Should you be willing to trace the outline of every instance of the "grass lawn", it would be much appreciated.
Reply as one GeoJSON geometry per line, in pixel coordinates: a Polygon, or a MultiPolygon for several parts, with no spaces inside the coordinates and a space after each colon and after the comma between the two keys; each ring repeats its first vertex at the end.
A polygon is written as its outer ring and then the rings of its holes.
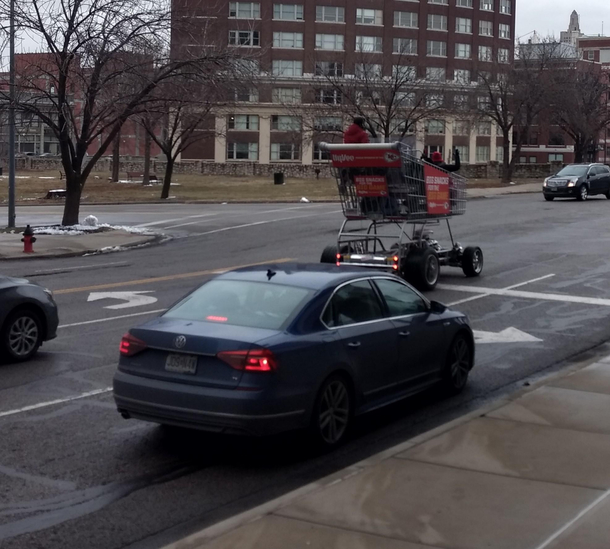
{"type": "MultiPolygon", "coordinates": [[[[172,199],[178,201],[243,202],[288,202],[297,201],[304,197],[311,201],[339,200],[334,179],[287,179],[285,185],[279,186],[274,185],[272,178],[252,177],[212,176],[176,174],[170,192],[172,199]]],[[[145,187],[138,182],[124,183],[110,183],[109,178],[110,173],[92,173],[83,192],[83,203],[108,202],[135,202],[160,200],[161,184],[145,187]]],[[[47,204],[61,201],[61,199],[45,199],[48,190],[65,188],[65,181],[60,180],[58,171],[31,171],[18,173],[16,181],[16,198],[19,203],[43,203],[47,204]]],[[[499,180],[469,180],[470,188],[493,188],[502,186],[499,180]]],[[[7,202],[7,175],[0,176],[0,205],[7,202]]],[[[539,180],[515,180],[516,184],[532,183],[539,180]]]]}

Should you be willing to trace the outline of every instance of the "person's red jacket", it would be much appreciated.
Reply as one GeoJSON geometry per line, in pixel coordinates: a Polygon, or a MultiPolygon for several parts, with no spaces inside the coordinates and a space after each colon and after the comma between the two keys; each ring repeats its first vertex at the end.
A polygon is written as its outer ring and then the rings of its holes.
{"type": "Polygon", "coordinates": [[[367,132],[357,124],[354,123],[348,127],[344,133],[344,143],[349,144],[356,144],[369,143],[369,138],[367,132]]]}

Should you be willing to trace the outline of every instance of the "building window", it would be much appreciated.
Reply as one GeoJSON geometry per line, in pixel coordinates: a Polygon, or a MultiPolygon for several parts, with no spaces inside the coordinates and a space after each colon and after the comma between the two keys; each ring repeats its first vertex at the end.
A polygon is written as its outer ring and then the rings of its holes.
{"type": "Polygon", "coordinates": [[[523,156],[520,156],[519,159],[519,163],[526,163],[527,161],[527,157],[523,156]]]}
{"type": "Polygon", "coordinates": [[[301,89],[297,88],[274,88],[272,94],[272,99],[273,103],[290,104],[294,104],[301,103],[301,89]]]}
{"type": "Polygon", "coordinates": [[[367,80],[370,79],[378,79],[382,77],[382,64],[356,63],[355,68],[355,77],[367,80]]]}
{"type": "Polygon", "coordinates": [[[229,31],[229,45],[238,46],[246,46],[255,47],[260,45],[260,36],[259,31],[229,31]]]}
{"type": "Polygon", "coordinates": [[[500,13],[510,15],[512,12],[512,7],[511,0],[500,0],[500,13]]]}
{"type": "Polygon", "coordinates": [[[382,37],[364,36],[356,36],[356,52],[377,53],[381,53],[383,50],[382,41],[382,37]]]}
{"type": "Polygon", "coordinates": [[[289,77],[293,77],[302,76],[302,61],[292,60],[273,60],[272,69],[273,76],[289,77]]]}
{"type": "Polygon", "coordinates": [[[247,59],[233,59],[233,65],[236,72],[247,77],[258,74],[260,73],[260,69],[259,64],[257,60],[247,59]]]}
{"type": "Polygon", "coordinates": [[[273,32],[273,48],[303,48],[303,33],[285,32],[273,32]]]}
{"type": "Polygon", "coordinates": [[[438,134],[440,135],[445,133],[445,124],[444,120],[435,119],[426,120],[425,127],[426,133],[431,134],[438,134]]]}
{"type": "Polygon", "coordinates": [[[591,61],[593,61],[595,58],[595,52],[591,50],[589,51],[587,51],[587,59],[591,61]]]}
{"type": "Polygon", "coordinates": [[[417,55],[417,40],[410,38],[393,38],[393,53],[403,54],[408,55],[417,55]]]}
{"type": "Polygon", "coordinates": [[[446,72],[445,68],[433,67],[426,67],[426,80],[437,82],[444,81],[446,80],[446,72]]]}
{"type": "Polygon", "coordinates": [[[383,10],[370,9],[356,8],[356,23],[364,25],[383,25],[383,10]]]}
{"type": "Polygon", "coordinates": [[[488,46],[479,46],[479,55],[478,57],[480,61],[490,62],[494,59],[492,59],[493,54],[492,47],[488,46]]]}
{"type": "Polygon", "coordinates": [[[316,101],[317,103],[332,104],[342,104],[342,96],[340,90],[328,89],[320,89],[315,92],[316,101]]]}
{"type": "Polygon", "coordinates": [[[563,153],[550,153],[548,156],[549,162],[563,162],[564,158],[564,157],[563,153]]]}
{"type": "Polygon", "coordinates": [[[316,48],[321,50],[325,50],[344,51],[344,36],[339,34],[316,34],[316,48]]]}
{"type": "Polygon", "coordinates": [[[455,58],[464,59],[471,59],[471,45],[467,44],[455,43],[455,58]]]}
{"type": "Polygon", "coordinates": [[[273,18],[277,20],[302,21],[304,18],[304,10],[303,5],[287,4],[274,4],[273,11],[274,13],[273,18]]]}
{"type": "Polygon", "coordinates": [[[535,163],[533,164],[537,163],[537,157],[535,156],[530,156],[529,159],[529,163],[535,163]]]}
{"type": "Polygon", "coordinates": [[[418,28],[418,13],[412,12],[394,11],[394,27],[411,28],[418,28]]]}
{"type": "Polygon", "coordinates": [[[292,143],[271,143],[271,160],[276,161],[290,161],[299,160],[300,154],[300,149],[299,145],[292,143]]]}
{"type": "Polygon", "coordinates": [[[301,130],[301,122],[300,118],[296,116],[280,115],[272,115],[271,130],[293,132],[297,132],[301,130]]]}
{"type": "Polygon", "coordinates": [[[428,27],[427,25],[428,30],[437,30],[446,31],[448,27],[447,26],[447,16],[443,15],[429,14],[428,17],[428,27]]]}
{"type": "Polygon", "coordinates": [[[496,161],[499,163],[503,163],[504,157],[504,148],[501,146],[500,146],[496,148],[496,161]]]}
{"type": "Polygon", "coordinates": [[[454,69],[454,82],[461,84],[469,84],[471,81],[471,75],[470,70],[466,69],[454,69]]]}
{"type": "Polygon", "coordinates": [[[461,163],[468,164],[469,162],[469,154],[470,150],[468,145],[458,145],[453,148],[458,150],[460,157],[461,163]]]}
{"type": "Polygon", "coordinates": [[[489,97],[487,96],[478,96],[477,99],[477,107],[480,112],[486,112],[490,110],[491,105],[491,101],[489,97]]]}
{"type": "Polygon", "coordinates": [[[343,127],[343,122],[341,117],[319,117],[314,120],[314,129],[318,131],[332,132],[333,131],[341,131],[343,127]]]}
{"type": "Polygon", "coordinates": [[[437,57],[447,57],[447,43],[443,41],[427,40],[427,55],[437,57]]]}
{"type": "Polygon", "coordinates": [[[343,63],[329,62],[316,62],[315,69],[315,76],[339,77],[343,77],[343,63]]]}
{"type": "Polygon", "coordinates": [[[510,25],[500,23],[499,26],[499,37],[503,39],[510,39],[511,37],[511,29],[510,25]]]}
{"type": "Polygon", "coordinates": [[[245,89],[237,88],[234,97],[236,102],[258,102],[259,98],[259,94],[257,88],[245,89]]]}
{"type": "Polygon", "coordinates": [[[341,7],[327,6],[316,6],[316,22],[341,23],[345,22],[345,8],[341,7]]]}
{"type": "Polygon", "coordinates": [[[458,7],[469,8],[473,8],[473,0],[456,0],[456,6],[458,7]]]}
{"type": "Polygon", "coordinates": [[[467,120],[456,120],[453,124],[453,134],[461,136],[468,136],[470,133],[470,122],[467,120]]]}
{"type": "Polygon", "coordinates": [[[228,124],[228,128],[231,130],[246,130],[259,131],[259,117],[256,115],[234,115],[229,117],[228,124]]]}
{"type": "Polygon", "coordinates": [[[321,149],[319,143],[314,144],[314,161],[327,161],[331,159],[330,151],[321,149]]]}
{"type": "Polygon", "coordinates": [[[456,32],[459,33],[472,34],[472,19],[468,18],[464,18],[458,17],[456,20],[456,32]]]}
{"type": "Polygon", "coordinates": [[[491,121],[480,121],[477,125],[477,134],[479,135],[486,136],[491,135],[491,121]]]}
{"type": "Polygon", "coordinates": [[[510,51],[507,49],[503,48],[499,48],[497,52],[498,60],[498,62],[503,63],[509,63],[510,59],[510,51]]]}
{"type": "Polygon", "coordinates": [[[227,160],[249,160],[254,161],[258,160],[258,143],[238,143],[230,142],[227,146],[227,160]]]}
{"type": "Polygon", "coordinates": [[[246,19],[260,19],[260,4],[252,2],[229,2],[229,17],[233,18],[246,19]]]}
{"type": "Polygon", "coordinates": [[[433,4],[448,5],[448,0],[428,0],[428,3],[433,4]]]}
{"type": "Polygon", "coordinates": [[[430,94],[426,96],[426,107],[431,108],[439,108],[443,106],[444,102],[444,94],[430,94]]]}
{"type": "Polygon", "coordinates": [[[494,11],[494,0],[480,0],[480,9],[484,11],[494,11]]]}
{"type": "Polygon", "coordinates": [[[458,95],[454,95],[454,105],[456,109],[461,110],[466,110],[469,104],[469,96],[467,95],[460,94],[458,95]]]}
{"type": "Polygon", "coordinates": [[[408,65],[394,65],[392,68],[392,77],[396,80],[414,80],[417,76],[417,72],[416,67],[408,65]]]}
{"type": "Polygon", "coordinates": [[[416,92],[396,92],[396,107],[406,107],[411,108],[416,106],[416,92]]]}
{"type": "Polygon", "coordinates": [[[485,163],[489,162],[490,158],[490,146],[478,146],[477,144],[476,149],[476,162],[479,163],[485,163]]]}
{"type": "Polygon", "coordinates": [[[479,21],[479,34],[482,36],[493,36],[493,22],[489,21],[485,21],[481,20],[483,21],[479,21]]]}

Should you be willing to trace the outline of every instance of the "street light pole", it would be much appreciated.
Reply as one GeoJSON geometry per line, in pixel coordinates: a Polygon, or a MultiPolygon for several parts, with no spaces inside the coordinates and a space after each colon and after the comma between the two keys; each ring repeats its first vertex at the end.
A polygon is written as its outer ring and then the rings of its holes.
{"type": "Polygon", "coordinates": [[[9,102],[9,139],[8,162],[8,228],[15,227],[15,126],[15,0],[10,0],[10,9],[9,50],[9,102]]]}

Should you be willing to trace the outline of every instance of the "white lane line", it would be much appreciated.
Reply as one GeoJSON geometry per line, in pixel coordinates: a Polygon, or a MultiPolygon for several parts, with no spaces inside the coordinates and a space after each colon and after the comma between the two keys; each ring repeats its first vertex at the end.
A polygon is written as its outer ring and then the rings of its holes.
{"type": "MultiPolygon", "coordinates": [[[[517,284],[504,288],[504,290],[509,290],[517,288],[529,284],[550,278],[556,275],[554,274],[551,274],[540,277],[524,282],[517,284]]],[[[492,294],[483,294],[474,296],[467,298],[462,299],[448,304],[449,307],[473,301],[487,297],[492,294]]]]}
{"type": "Polygon", "coordinates": [[[68,266],[59,268],[51,269],[40,270],[34,271],[35,274],[50,273],[61,271],[66,271],[88,269],[92,269],[104,267],[115,266],[119,266],[128,265],[128,262],[122,261],[124,262],[114,262],[97,264],[93,265],[73,266],[68,266]]]}
{"type": "Polygon", "coordinates": [[[154,310],[129,314],[111,317],[92,320],[74,323],[62,325],[58,326],[58,329],[70,328],[71,327],[81,326],[116,320],[146,315],[153,314],[157,314],[165,311],[168,309],[158,309],[154,310]]]}
{"type": "Polygon", "coordinates": [[[610,307],[610,299],[585,297],[583,296],[575,296],[556,294],[498,289],[481,287],[452,285],[438,285],[438,288],[453,291],[488,295],[494,295],[527,299],[546,301],[550,301],[601,306],[610,307]]]}
{"type": "Polygon", "coordinates": [[[196,237],[228,231],[243,228],[273,223],[290,220],[304,218],[315,217],[339,213],[343,210],[334,210],[334,211],[322,213],[306,215],[302,216],[293,216],[288,218],[284,218],[269,220],[262,221],[239,225],[226,227],[221,228],[209,231],[198,233],[192,233],[187,236],[192,237],[196,237]]]}
{"type": "Polygon", "coordinates": [[[9,416],[51,406],[94,396],[107,393],[112,391],[112,387],[108,387],[91,391],[70,397],[40,403],[17,409],[1,412],[0,413],[0,418],[9,416]]]}
{"type": "Polygon", "coordinates": [[[215,213],[201,214],[197,215],[185,216],[177,218],[161,220],[137,225],[137,227],[147,227],[152,226],[161,225],[165,223],[171,223],[177,221],[183,221],[187,219],[207,217],[220,215],[226,213],[230,212],[213,212],[215,213]]]}
{"type": "Polygon", "coordinates": [[[562,527],[541,544],[534,549],[545,549],[560,536],[570,528],[584,516],[610,496],[610,490],[608,490],[586,507],[571,520],[562,527]]]}

